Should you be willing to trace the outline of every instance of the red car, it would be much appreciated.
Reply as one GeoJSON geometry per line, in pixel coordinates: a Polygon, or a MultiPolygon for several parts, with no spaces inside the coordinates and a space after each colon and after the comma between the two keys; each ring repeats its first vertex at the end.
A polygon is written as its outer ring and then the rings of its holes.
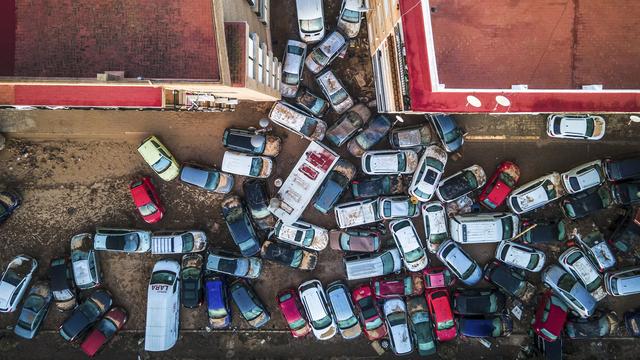
{"type": "Polygon", "coordinates": [[[564,328],[567,319],[568,311],[567,305],[560,299],[554,295],[550,289],[540,296],[534,319],[532,326],[533,330],[547,341],[552,342],[557,340],[564,328]]]}
{"type": "Polygon", "coordinates": [[[120,307],[114,307],[107,312],[104,316],[93,328],[81,344],[81,348],[88,356],[93,357],[124,325],[127,321],[128,316],[126,310],[120,307]]]}
{"type": "Polygon", "coordinates": [[[413,273],[411,274],[403,275],[400,277],[395,276],[378,279],[371,282],[371,286],[374,290],[375,296],[379,298],[395,297],[400,296],[410,296],[421,295],[424,290],[424,285],[420,274],[413,273]]]}
{"type": "Polygon", "coordinates": [[[426,289],[442,288],[442,287],[446,288],[450,287],[455,283],[456,279],[448,268],[442,266],[438,267],[431,267],[425,268],[422,272],[424,279],[424,284],[426,289]]]}
{"type": "Polygon", "coordinates": [[[387,335],[387,328],[383,320],[381,311],[378,305],[372,289],[369,285],[365,284],[355,288],[352,292],[352,299],[359,312],[361,322],[364,326],[364,332],[368,339],[372,341],[377,340],[387,335]]]}
{"type": "Polygon", "coordinates": [[[457,331],[453,314],[449,293],[446,288],[439,288],[426,292],[426,297],[434,326],[437,339],[441,342],[449,341],[455,339],[457,335],[457,331]]]}
{"type": "Polygon", "coordinates": [[[287,289],[279,292],[277,296],[277,302],[280,308],[282,314],[289,328],[291,333],[294,338],[304,337],[309,333],[311,329],[305,315],[296,290],[292,289],[287,289]]]}
{"type": "Polygon", "coordinates": [[[519,180],[520,176],[520,170],[517,165],[509,161],[505,161],[500,164],[494,174],[487,182],[479,196],[478,200],[482,205],[491,210],[495,209],[502,205],[519,180]]]}
{"type": "Polygon", "coordinates": [[[130,184],[130,191],[136,206],[140,214],[147,223],[156,223],[162,219],[165,210],[161,203],[156,191],[149,177],[143,177],[142,179],[135,181],[130,184]]]}

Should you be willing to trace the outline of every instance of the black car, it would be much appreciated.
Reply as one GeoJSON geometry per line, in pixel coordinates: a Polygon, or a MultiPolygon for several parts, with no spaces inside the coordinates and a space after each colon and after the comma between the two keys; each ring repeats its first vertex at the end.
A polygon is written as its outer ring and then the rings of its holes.
{"type": "Polygon", "coordinates": [[[625,326],[629,335],[636,337],[640,337],[640,311],[635,310],[624,313],[624,318],[625,326]]]}
{"type": "Polygon", "coordinates": [[[339,159],[315,195],[313,203],[314,208],[324,214],[329,213],[341,197],[356,173],[356,167],[345,159],[339,159]]]}
{"type": "Polygon", "coordinates": [[[252,256],[260,251],[260,241],[254,229],[248,214],[240,197],[233,195],[224,199],[222,203],[222,214],[233,240],[239,248],[242,255],[246,257],[252,256]]]}
{"type": "Polygon", "coordinates": [[[106,313],[113,304],[113,300],[111,295],[107,290],[99,289],[90,294],[90,296],[74,309],[70,316],[63,322],[59,329],[60,335],[66,340],[70,342],[78,339],[95,323],[106,313]]]}
{"type": "Polygon", "coordinates": [[[73,277],[69,261],[65,258],[58,258],[51,261],[48,274],[50,281],[50,285],[56,307],[60,311],[67,311],[73,309],[77,304],[75,286],[73,282],[73,277]]]}
{"type": "Polygon", "coordinates": [[[477,165],[473,165],[460,171],[440,181],[436,193],[437,197],[443,202],[450,202],[455,200],[478,189],[486,183],[486,175],[483,169],[477,165]]]}
{"type": "Polygon", "coordinates": [[[265,230],[272,229],[276,223],[276,219],[268,209],[270,198],[267,188],[266,180],[253,178],[244,181],[243,186],[243,190],[250,213],[254,223],[260,230],[265,230]]]}
{"type": "Polygon", "coordinates": [[[542,336],[534,335],[534,344],[536,347],[540,356],[534,357],[539,359],[546,360],[563,360],[563,337],[559,335],[558,339],[552,342],[545,340],[542,336]]]}
{"type": "Polygon", "coordinates": [[[613,327],[615,327],[617,323],[617,317],[613,312],[605,313],[599,312],[588,318],[573,318],[568,320],[565,326],[565,332],[568,338],[573,339],[582,339],[597,338],[607,336],[611,333],[613,327]]]}
{"type": "Polygon", "coordinates": [[[181,282],[181,301],[183,306],[187,308],[197,308],[203,303],[203,273],[202,269],[203,263],[203,255],[195,253],[197,254],[187,254],[183,256],[182,261],[180,274],[181,282]]]}
{"type": "Polygon", "coordinates": [[[619,220],[612,222],[617,225],[614,232],[609,239],[608,242],[612,245],[619,251],[625,253],[631,253],[633,248],[638,246],[635,244],[640,244],[640,209],[629,209],[619,220]]]}
{"type": "Polygon", "coordinates": [[[592,189],[564,198],[561,203],[562,210],[567,217],[573,220],[579,219],[595,213],[608,207],[612,204],[612,200],[610,190],[605,186],[600,186],[602,187],[592,189]]]}
{"type": "Polygon", "coordinates": [[[254,131],[241,129],[227,128],[223,134],[223,146],[228,149],[244,153],[247,153],[255,155],[262,155],[274,157],[279,154],[281,147],[281,139],[275,136],[261,134],[254,131]]]}
{"type": "Polygon", "coordinates": [[[302,109],[315,117],[322,118],[326,112],[329,108],[329,103],[325,100],[319,96],[311,92],[307,89],[303,88],[295,98],[296,105],[302,109]]]}
{"type": "Polygon", "coordinates": [[[384,176],[376,176],[352,181],[351,184],[353,197],[358,200],[368,198],[400,194],[404,192],[406,188],[402,176],[398,175],[388,175],[384,176]]]}
{"type": "Polygon", "coordinates": [[[238,309],[243,318],[254,328],[259,328],[265,325],[270,319],[270,315],[266,307],[249,284],[248,282],[242,279],[239,279],[230,285],[229,291],[232,300],[238,309]]]}
{"type": "Polygon", "coordinates": [[[640,156],[635,158],[631,158],[619,160],[607,159],[604,160],[604,166],[605,174],[608,180],[616,182],[620,181],[636,179],[640,179],[640,156]]]}
{"type": "Polygon", "coordinates": [[[567,237],[566,230],[566,223],[562,220],[553,220],[551,221],[536,221],[532,222],[526,221],[522,223],[522,229],[532,228],[528,231],[522,236],[523,243],[532,244],[562,242],[566,241],[567,237]]]}
{"type": "Polygon", "coordinates": [[[453,312],[460,315],[481,315],[496,314],[501,312],[504,310],[505,302],[505,296],[497,290],[484,290],[469,289],[465,290],[460,290],[455,292],[453,298],[453,312]]]}
{"type": "Polygon", "coordinates": [[[261,257],[267,260],[276,262],[296,269],[305,270],[314,270],[317,263],[317,252],[306,250],[299,247],[283,243],[269,241],[265,241],[262,246],[261,251],[261,257]]]}
{"type": "Polygon", "coordinates": [[[484,270],[484,279],[489,282],[495,285],[508,296],[513,296],[518,298],[527,303],[535,294],[535,287],[530,283],[526,279],[524,270],[511,267],[499,261],[495,260],[487,265],[484,270]]]}
{"type": "Polygon", "coordinates": [[[16,209],[20,207],[22,200],[19,194],[13,191],[9,190],[4,191],[0,192],[0,224],[6,221],[16,209]]]}
{"type": "Polygon", "coordinates": [[[640,181],[636,181],[632,182],[628,182],[611,185],[611,192],[613,196],[615,202],[619,205],[636,205],[640,203],[640,181]]]}

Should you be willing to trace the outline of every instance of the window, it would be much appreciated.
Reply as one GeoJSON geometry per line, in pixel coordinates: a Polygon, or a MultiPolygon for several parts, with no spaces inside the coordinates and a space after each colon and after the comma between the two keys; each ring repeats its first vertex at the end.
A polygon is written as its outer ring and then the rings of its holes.
{"type": "Polygon", "coordinates": [[[252,37],[253,34],[250,34],[247,44],[248,44],[247,55],[248,53],[247,71],[248,69],[247,73],[249,78],[255,79],[254,65],[255,61],[255,55],[254,51],[255,49],[254,45],[254,41],[252,37]]]}
{"type": "Polygon", "coordinates": [[[272,56],[270,53],[267,53],[266,56],[265,64],[266,76],[264,80],[264,83],[268,86],[270,86],[271,80],[272,56]]]}
{"type": "Polygon", "coordinates": [[[264,67],[263,63],[264,61],[263,56],[264,58],[264,52],[261,46],[259,46],[258,49],[258,80],[261,84],[264,80],[264,67]]]}

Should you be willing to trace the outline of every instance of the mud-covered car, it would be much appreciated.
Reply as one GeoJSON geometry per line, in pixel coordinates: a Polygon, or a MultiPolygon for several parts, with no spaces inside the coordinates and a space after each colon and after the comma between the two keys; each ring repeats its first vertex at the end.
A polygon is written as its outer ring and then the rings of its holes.
{"type": "Polygon", "coordinates": [[[335,145],[339,147],[349,140],[368,122],[371,117],[371,111],[363,104],[356,104],[344,113],[326,132],[326,138],[335,145]]]}
{"type": "Polygon", "coordinates": [[[445,150],[450,153],[458,151],[462,146],[464,142],[463,131],[458,126],[452,116],[443,114],[439,114],[435,115],[425,115],[426,118],[430,120],[443,145],[445,150]]]}
{"type": "Polygon", "coordinates": [[[427,249],[432,253],[436,253],[441,243],[450,238],[448,227],[448,219],[445,207],[439,202],[429,202],[421,204],[421,209],[425,234],[427,242],[427,249]]]}
{"type": "Polygon", "coordinates": [[[242,256],[250,256],[254,255],[260,251],[260,240],[257,236],[244,205],[240,197],[234,195],[224,199],[222,203],[222,211],[223,217],[234,242],[239,248],[242,256]]]}
{"type": "Polygon", "coordinates": [[[151,254],[179,254],[200,252],[206,250],[208,242],[206,234],[202,231],[193,230],[189,231],[164,231],[152,233],[151,240],[151,254]]]}
{"type": "Polygon", "coordinates": [[[80,291],[93,288],[101,284],[102,274],[96,251],[93,246],[93,238],[92,234],[87,233],[84,233],[73,236],[71,240],[71,254],[70,258],[73,271],[74,282],[80,291]]]}
{"type": "Polygon", "coordinates": [[[515,214],[520,215],[540,208],[560,198],[565,195],[565,190],[562,184],[560,173],[554,172],[539,178],[520,186],[512,191],[507,200],[507,205],[515,214]]]}
{"type": "Polygon", "coordinates": [[[192,163],[184,164],[180,172],[180,181],[185,184],[198,188],[212,192],[225,194],[231,191],[234,185],[234,179],[232,175],[220,171],[216,169],[192,163]]]}
{"type": "Polygon", "coordinates": [[[524,242],[528,244],[555,243],[567,241],[567,235],[566,224],[564,220],[540,220],[538,221],[524,221],[522,225],[523,231],[526,231],[520,239],[524,242]]]}
{"type": "Polygon", "coordinates": [[[329,101],[334,111],[339,114],[342,114],[354,105],[354,101],[347,91],[343,84],[330,69],[316,76],[316,80],[320,87],[324,95],[329,101]]]}
{"type": "Polygon", "coordinates": [[[148,252],[151,247],[151,232],[142,230],[127,229],[97,228],[94,236],[93,245],[95,250],[131,253],[141,253],[148,252]]]}
{"type": "Polygon", "coordinates": [[[629,311],[624,314],[624,321],[626,329],[629,335],[636,337],[640,337],[640,311],[635,310],[633,311],[629,311]]]}
{"type": "Polygon", "coordinates": [[[565,325],[565,334],[571,339],[589,339],[605,337],[610,335],[617,327],[618,320],[616,315],[612,312],[601,312],[588,319],[578,318],[569,319],[565,325]]]}
{"type": "Polygon", "coordinates": [[[436,344],[433,333],[432,324],[426,301],[423,296],[415,296],[407,299],[406,305],[407,303],[409,321],[411,330],[416,347],[420,356],[428,356],[436,353],[436,344]]]}
{"type": "Polygon", "coordinates": [[[632,182],[627,182],[616,184],[611,185],[611,193],[616,204],[626,206],[635,206],[640,204],[640,181],[636,181],[632,182]]]}
{"type": "Polygon", "coordinates": [[[307,56],[305,60],[305,64],[310,71],[314,74],[317,74],[328,66],[332,62],[343,52],[347,49],[348,42],[346,37],[338,31],[334,31],[323,39],[307,56]]]}
{"type": "Polygon", "coordinates": [[[561,207],[565,216],[573,220],[579,219],[596,213],[609,207],[613,202],[609,189],[605,185],[598,188],[594,188],[572,195],[565,197],[561,202],[561,207]]]}
{"type": "Polygon", "coordinates": [[[385,320],[387,327],[389,330],[389,339],[392,351],[395,355],[400,356],[409,354],[413,352],[413,343],[409,328],[407,307],[403,299],[399,297],[395,297],[387,300],[383,304],[383,312],[385,316],[385,320]]]}
{"type": "Polygon", "coordinates": [[[613,223],[617,224],[613,233],[607,240],[617,251],[624,253],[630,253],[634,251],[640,243],[640,208],[635,209],[629,209],[613,223]]]}
{"type": "Polygon", "coordinates": [[[408,273],[406,274],[389,276],[375,279],[371,281],[371,288],[373,289],[374,293],[377,298],[385,298],[401,296],[415,296],[422,295],[424,291],[424,283],[421,274],[417,273],[408,273]]]}
{"type": "Polygon", "coordinates": [[[571,247],[559,255],[558,262],[565,270],[573,275],[587,290],[597,301],[602,300],[606,295],[603,284],[603,280],[602,276],[597,269],[580,249],[576,247],[571,247]]]}
{"type": "Polygon", "coordinates": [[[59,328],[60,335],[68,342],[72,342],[80,338],[94,324],[99,321],[102,316],[106,313],[113,303],[112,295],[106,290],[102,289],[98,289],[91,293],[80,305],[75,308],[71,314],[62,324],[59,328]]]}
{"type": "Polygon", "coordinates": [[[447,153],[437,145],[433,145],[426,148],[418,164],[409,189],[409,194],[415,197],[419,200],[423,202],[429,201],[433,196],[437,189],[444,171],[447,160],[447,153]]]}
{"type": "Polygon", "coordinates": [[[274,229],[273,234],[281,241],[311,250],[320,251],[326,248],[328,244],[328,231],[325,229],[315,225],[302,221],[298,221],[288,226],[279,220],[274,229]]]}
{"type": "Polygon", "coordinates": [[[206,269],[207,270],[244,278],[258,278],[260,274],[262,266],[262,260],[257,257],[241,257],[219,250],[209,251],[207,258],[206,269]]]}
{"type": "Polygon", "coordinates": [[[241,315],[248,324],[254,328],[258,329],[266,325],[271,318],[269,313],[263,301],[258,297],[253,289],[245,279],[238,279],[232,283],[229,290],[231,299],[233,300],[241,315]]]}
{"type": "Polygon", "coordinates": [[[361,168],[365,174],[374,175],[412,174],[416,169],[418,160],[418,156],[416,152],[412,150],[375,150],[373,151],[367,151],[362,155],[361,162],[361,168]]]}
{"type": "Polygon", "coordinates": [[[454,292],[453,297],[453,310],[455,314],[468,316],[469,315],[485,315],[501,313],[504,309],[506,300],[504,295],[497,290],[488,290],[466,289],[464,290],[459,290],[454,292]]]}
{"type": "Polygon", "coordinates": [[[600,185],[604,182],[605,178],[601,160],[597,160],[589,162],[577,166],[561,174],[563,185],[568,194],[574,194],[600,185]]]}
{"type": "Polygon", "coordinates": [[[22,298],[27,291],[34,274],[38,267],[38,262],[33,257],[23,254],[15,257],[8,264],[0,279],[0,313],[9,313],[15,311],[22,298]]]}
{"type": "Polygon", "coordinates": [[[388,133],[391,128],[392,124],[386,116],[379,114],[374,117],[369,121],[364,129],[354,138],[347,143],[347,149],[353,156],[360,157],[368,150],[381,141],[388,133]]]}
{"type": "Polygon", "coordinates": [[[538,297],[538,301],[535,316],[532,322],[532,328],[536,334],[537,334],[547,341],[553,342],[561,338],[562,332],[567,319],[568,311],[568,307],[564,301],[553,293],[551,290],[547,290],[538,297]]]}
{"type": "Polygon", "coordinates": [[[319,280],[314,279],[302,283],[298,288],[298,292],[305,311],[310,321],[311,329],[314,336],[319,340],[327,340],[333,337],[338,331],[337,325],[335,321],[323,287],[319,280]]]}
{"type": "Polygon", "coordinates": [[[329,243],[331,248],[335,250],[340,250],[350,252],[375,252],[379,250],[380,246],[380,233],[375,231],[371,231],[363,229],[347,229],[343,230],[329,230],[329,243]]]}
{"type": "Polygon", "coordinates": [[[274,103],[268,116],[270,120],[296,134],[313,141],[315,140],[320,141],[324,138],[327,126],[325,122],[283,101],[279,101],[274,103]]]}
{"type": "Polygon", "coordinates": [[[377,302],[372,289],[368,284],[363,284],[353,289],[351,294],[353,302],[357,308],[360,320],[363,326],[363,331],[369,341],[374,341],[380,339],[387,335],[387,328],[383,320],[382,313],[377,302]]]}
{"type": "Polygon", "coordinates": [[[483,318],[467,317],[460,317],[457,323],[459,335],[470,338],[490,338],[505,337],[510,335],[513,329],[513,322],[510,316],[506,314],[489,316],[483,318]]]}
{"type": "Polygon", "coordinates": [[[281,96],[290,98],[295,97],[298,92],[304,67],[304,61],[307,51],[307,45],[306,43],[294,40],[288,40],[286,45],[282,63],[282,73],[280,87],[281,96]]]}
{"type": "Polygon", "coordinates": [[[268,135],[249,130],[232,128],[228,128],[224,130],[222,142],[224,147],[230,150],[245,153],[256,155],[262,155],[272,157],[278,156],[281,150],[281,145],[282,141],[278,136],[268,135]]]}
{"type": "Polygon", "coordinates": [[[32,339],[35,337],[47,314],[52,300],[52,295],[48,282],[40,281],[33,285],[25,299],[19,316],[16,324],[13,330],[16,335],[25,339],[32,339]]]}
{"type": "Polygon", "coordinates": [[[351,181],[351,189],[353,197],[358,200],[368,198],[372,198],[382,196],[398,195],[404,192],[406,188],[403,179],[401,175],[386,175],[384,176],[377,176],[354,180],[351,181]]]}
{"type": "Polygon", "coordinates": [[[12,214],[16,209],[20,207],[22,200],[20,196],[17,192],[9,190],[4,191],[0,192],[0,224],[4,223],[12,214]]]}
{"type": "Polygon", "coordinates": [[[540,250],[511,241],[502,241],[496,249],[495,257],[506,264],[515,267],[532,272],[537,272],[541,270],[545,263],[546,257],[545,253],[540,250]]]}
{"type": "Polygon", "coordinates": [[[265,241],[262,245],[261,250],[261,258],[267,260],[272,261],[295,269],[304,270],[314,270],[317,263],[317,252],[306,250],[299,247],[288,244],[269,241],[265,241]]]}
{"type": "Polygon", "coordinates": [[[584,318],[591,316],[594,312],[597,304],[596,300],[590,294],[583,285],[579,283],[573,275],[567,272],[558,265],[550,265],[542,274],[542,279],[544,283],[553,290],[554,294],[558,295],[575,313],[584,318]]]}
{"type": "Polygon", "coordinates": [[[455,339],[457,335],[456,323],[452,308],[448,289],[444,288],[437,288],[427,291],[425,294],[431,316],[432,321],[434,325],[434,330],[437,340],[441,342],[449,341],[455,339]]]}
{"type": "Polygon", "coordinates": [[[444,202],[451,202],[482,187],[486,181],[486,176],[484,170],[478,165],[472,165],[446,178],[441,180],[436,191],[437,198],[444,202]]]}
{"type": "Polygon", "coordinates": [[[519,180],[520,176],[520,169],[515,163],[508,161],[504,161],[498,166],[496,171],[487,182],[478,197],[478,201],[485,207],[491,210],[495,210],[505,202],[507,197],[519,180]]]}
{"type": "Polygon", "coordinates": [[[605,273],[604,279],[605,287],[607,293],[613,296],[626,296],[640,293],[640,267],[629,267],[605,273]]]}
{"type": "Polygon", "coordinates": [[[350,291],[343,281],[339,280],[328,284],[326,294],[329,302],[340,334],[346,340],[354,339],[360,336],[362,332],[362,328],[356,315],[355,308],[350,295],[350,291]]]}
{"type": "Polygon", "coordinates": [[[413,272],[422,271],[428,264],[428,258],[423,246],[420,238],[411,220],[409,219],[393,220],[389,225],[394,241],[399,251],[406,269],[413,272]]]}
{"type": "Polygon", "coordinates": [[[230,151],[225,151],[221,167],[222,171],[232,174],[249,177],[266,178],[270,176],[275,165],[272,159],[268,157],[248,154],[230,151]]]}
{"type": "Polygon", "coordinates": [[[600,140],[605,134],[605,120],[601,116],[583,115],[551,114],[547,120],[547,132],[548,136],[556,138],[590,140],[600,140]]]}
{"type": "Polygon", "coordinates": [[[378,206],[382,219],[410,218],[420,216],[420,207],[418,203],[413,201],[410,197],[401,195],[397,196],[385,197],[380,197],[378,206]]]}
{"type": "Polygon", "coordinates": [[[340,158],[335,164],[314,196],[313,204],[314,208],[324,214],[329,213],[340,199],[355,175],[357,171],[356,167],[345,159],[340,158]]]}
{"type": "Polygon", "coordinates": [[[276,218],[268,209],[270,198],[267,186],[266,181],[262,179],[247,179],[242,183],[243,191],[249,212],[253,220],[253,223],[261,230],[267,230],[273,228],[276,223],[276,218]]]}
{"type": "Polygon", "coordinates": [[[339,204],[334,207],[334,213],[337,223],[340,228],[344,228],[355,227],[371,223],[378,222],[381,220],[379,212],[377,199],[369,199],[367,200],[362,200],[339,204]]]}
{"type": "Polygon", "coordinates": [[[180,289],[180,301],[185,308],[197,308],[203,303],[203,273],[202,269],[204,257],[201,254],[193,253],[191,254],[186,254],[182,257],[180,275],[181,286],[180,289]]]}
{"type": "Polygon", "coordinates": [[[356,38],[360,30],[363,14],[363,12],[367,11],[365,0],[343,0],[338,18],[337,27],[339,29],[349,38],[356,38]]]}
{"type": "Polygon", "coordinates": [[[392,148],[397,149],[416,148],[420,149],[429,145],[432,143],[433,139],[430,126],[425,123],[425,124],[401,128],[392,129],[389,135],[389,141],[392,148]]]}
{"type": "Polygon", "coordinates": [[[50,285],[54,303],[57,309],[62,312],[73,309],[77,304],[75,286],[73,282],[73,276],[69,261],[65,258],[56,258],[51,261],[48,273],[50,281],[50,285]]]}
{"type": "Polygon", "coordinates": [[[576,242],[582,249],[592,263],[592,264],[596,266],[600,272],[603,272],[614,267],[616,264],[616,259],[601,232],[593,232],[584,236],[576,236],[575,238],[576,242]]]}
{"type": "Polygon", "coordinates": [[[518,298],[523,302],[527,303],[534,297],[536,290],[535,286],[526,280],[525,270],[515,268],[507,265],[499,261],[495,260],[486,265],[484,271],[484,279],[489,282],[497,286],[499,290],[503,291],[506,295],[518,298]]]}
{"type": "Polygon", "coordinates": [[[300,92],[295,99],[295,104],[302,109],[312,115],[319,118],[323,117],[329,108],[330,104],[319,96],[313,93],[307,88],[303,88],[300,92]]]}

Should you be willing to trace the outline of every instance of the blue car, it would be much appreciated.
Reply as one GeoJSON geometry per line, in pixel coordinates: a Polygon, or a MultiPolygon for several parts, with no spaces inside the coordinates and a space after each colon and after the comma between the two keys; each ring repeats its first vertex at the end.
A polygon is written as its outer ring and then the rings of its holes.
{"type": "Polygon", "coordinates": [[[11,215],[21,204],[22,199],[17,192],[7,190],[0,192],[0,224],[6,221],[11,215]]]}
{"type": "Polygon", "coordinates": [[[48,310],[53,298],[49,285],[45,282],[38,282],[31,288],[25,300],[16,325],[14,328],[14,332],[16,335],[25,339],[34,339],[48,312],[48,310]]]}
{"type": "Polygon", "coordinates": [[[356,168],[354,165],[343,159],[339,159],[316,194],[313,205],[315,209],[324,214],[329,213],[341,197],[356,173],[356,168]]]}
{"type": "Polygon", "coordinates": [[[459,318],[457,322],[459,334],[466,337],[485,338],[489,337],[490,338],[505,337],[511,334],[513,327],[513,320],[507,315],[502,315],[500,316],[494,316],[482,318],[473,318],[463,317],[459,318]]]}
{"type": "Polygon", "coordinates": [[[445,150],[450,153],[458,151],[464,143],[463,132],[457,125],[456,121],[450,115],[437,114],[439,115],[428,115],[426,116],[431,122],[439,137],[443,144],[445,150]]]}
{"type": "Polygon", "coordinates": [[[226,198],[222,203],[222,210],[223,216],[233,240],[239,248],[242,255],[248,257],[255,255],[260,251],[260,242],[243,203],[240,197],[234,195],[226,198]]]}
{"type": "Polygon", "coordinates": [[[232,314],[229,306],[229,302],[226,282],[222,276],[214,275],[208,275],[205,279],[205,293],[207,305],[207,311],[209,322],[209,326],[214,329],[227,329],[231,324],[232,314]]]}

